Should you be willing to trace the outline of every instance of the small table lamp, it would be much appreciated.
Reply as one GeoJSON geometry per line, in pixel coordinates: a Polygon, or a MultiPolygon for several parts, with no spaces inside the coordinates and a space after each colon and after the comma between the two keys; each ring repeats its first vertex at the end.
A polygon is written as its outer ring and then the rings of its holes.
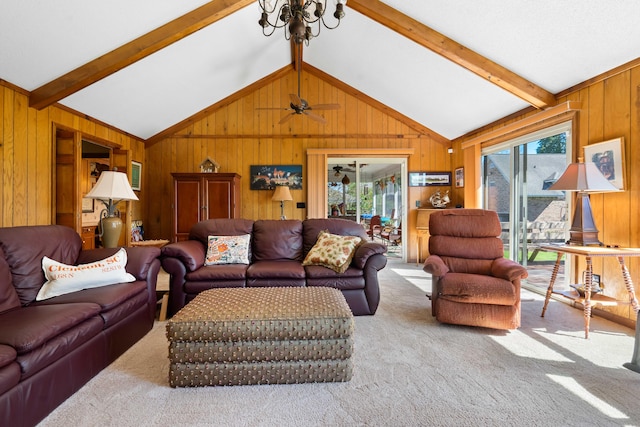
{"type": "Polygon", "coordinates": [[[279,201],[281,208],[281,221],[286,219],[284,212],[284,201],[289,201],[293,200],[288,186],[284,185],[279,185],[281,186],[276,186],[276,188],[271,201],[279,201]]]}
{"type": "Polygon", "coordinates": [[[598,169],[594,163],[590,162],[582,162],[583,158],[579,158],[577,163],[571,163],[560,178],[552,185],[547,189],[552,190],[576,191],[578,192],[571,230],[569,244],[582,246],[593,245],[602,245],[598,238],[598,229],[596,228],[590,203],[589,193],[594,192],[599,192],[620,191],[616,187],[607,180],[598,169]]]}
{"type": "Polygon", "coordinates": [[[127,175],[123,172],[111,171],[103,171],[100,176],[96,184],[85,197],[100,200],[105,206],[100,215],[101,219],[102,237],[103,246],[107,248],[113,248],[117,247],[122,228],[122,221],[117,214],[116,206],[122,201],[127,200],[139,200],[133,191],[129,183],[127,175]]]}

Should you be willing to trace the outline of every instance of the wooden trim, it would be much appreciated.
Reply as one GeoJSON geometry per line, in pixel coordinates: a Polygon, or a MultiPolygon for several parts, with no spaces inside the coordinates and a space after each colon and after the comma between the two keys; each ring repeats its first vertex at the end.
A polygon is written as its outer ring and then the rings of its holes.
{"type": "Polygon", "coordinates": [[[252,3],[252,0],[216,0],[211,1],[196,9],[108,53],[99,57],[32,91],[29,101],[30,107],[41,109],[54,103],[118,71],[215,22],[252,3]]]}
{"type": "Polygon", "coordinates": [[[521,120],[470,139],[461,143],[461,147],[463,150],[479,144],[484,144],[489,141],[507,136],[513,137],[515,133],[525,128],[571,111],[575,111],[581,109],[581,103],[577,101],[568,101],[553,107],[539,113],[525,118],[521,120]]]}
{"type": "Polygon", "coordinates": [[[175,134],[170,137],[174,139],[207,139],[211,140],[222,139],[281,139],[290,138],[313,139],[381,139],[400,140],[431,139],[431,136],[421,134],[417,135],[405,134],[329,134],[268,134],[270,135],[259,134],[175,134]]]}
{"type": "Polygon", "coordinates": [[[377,148],[365,149],[335,148],[331,149],[317,148],[309,148],[307,151],[307,155],[312,154],[316,155],[320,154],[329,157],[404,157],[412,155],[416,152],[414,148],[385,149],[377,148]]]}
{"type": "Polygon", "coordinates": [[[377,0],[351,0],[347,3],[349,8],[357,11],[436,53],[520,98],[538,108],[545,108],[556,104],[556,97],[551,93],[538,86],[498,64],[469,49],[457,42],[411,18],[395,9],[377,0]]]}

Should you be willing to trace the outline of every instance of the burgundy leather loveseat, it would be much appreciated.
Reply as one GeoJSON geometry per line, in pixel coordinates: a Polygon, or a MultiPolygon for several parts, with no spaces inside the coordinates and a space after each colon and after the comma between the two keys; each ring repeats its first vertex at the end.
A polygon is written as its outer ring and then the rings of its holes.
{"type": "Polygon", "coordinates": [[[173,315],[199,293],[207,289],[223,287],[308,286],[320,286],[333,287],[341,290],[354,315],[373,315],[377,309],[380,297],[377,272],[386,266],[385,245],[371,242],[362,226],[352,221],[339,219],[274,220],[212,219],[195,224],[190,231],[189,240],[173,243],[162,247],[162,267],[170,274],[169,315],[173,315]],[[302,262],[315,243],[321,230],[332,234],[361,237],[363,243],[359,245],[348,268],[341,274],[323,266],[313,265],[302,266],[302,262]],[[208,236],[233,236],[250,234],[250,264],[204,265],[207,248],[208,236]]]}
{"type": "Polygon", "coordinates": [[[160,265],[158,248],[146,247],[127,248],[126,273],[132,274],[132,282],[115,284],[78,291],[39,301],[35,298],[45,282],[42,264],[44,256],[68,265],[89,264],[112,256],[118,249],[81,250],[81,238],[73,229],[63,226],[52,225],[0,228],[0,426],[31,426],[36,424],[89,380],[147,333],[151,328],[155,319],[156,299],[155,287],[160,265]]]}

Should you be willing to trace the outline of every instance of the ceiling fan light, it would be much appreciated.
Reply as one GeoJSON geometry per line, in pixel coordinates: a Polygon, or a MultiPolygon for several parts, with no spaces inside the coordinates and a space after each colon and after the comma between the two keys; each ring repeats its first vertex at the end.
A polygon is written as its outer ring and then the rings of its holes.
{"type": "Polygon", "coordinates": [[[316,8],[314,14],[317,18],[320,18],[324,13],[323,7],[322,3],[318,2],[316,4],[316,8]]]}
{"type": "Polygon", "coordinates": [[[285,4],[282,8],[281,11],[280,20],[285,23],[291,18],[290,10],[289,6],[285,4]]]}
{"type": "Polygon", "coordinates": [[[334,17],[339,20],[343,18],[345,15],[344,11],[344,7],[342,3],[338,3],[336,6],[336,10],[334,14],[334,17]]]}

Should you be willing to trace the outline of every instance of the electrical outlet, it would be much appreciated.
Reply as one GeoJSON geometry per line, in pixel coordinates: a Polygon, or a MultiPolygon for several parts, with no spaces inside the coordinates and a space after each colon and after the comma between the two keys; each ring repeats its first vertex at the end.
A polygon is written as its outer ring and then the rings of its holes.
{"type": "Polygon", "coordinates": [[[297,202],[296,205],[297,208],[302,209],[306,208],[306,206],[305,202],[297,202]]]}

